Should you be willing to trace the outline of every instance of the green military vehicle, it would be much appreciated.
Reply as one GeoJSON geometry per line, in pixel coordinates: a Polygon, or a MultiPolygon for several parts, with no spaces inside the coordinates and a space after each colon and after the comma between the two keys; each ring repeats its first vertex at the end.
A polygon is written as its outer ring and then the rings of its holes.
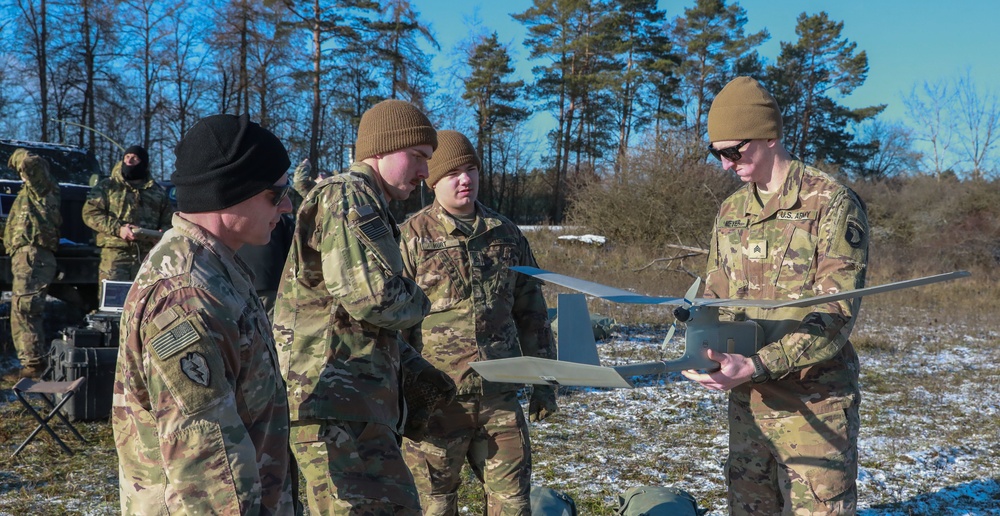
{"type": "MultiPolygon", "coordinates": [[[[94,232],[82,221],[82,209],[90,188],[89,184],[93,176],[101,174],[100,166],[95,156],[89,150],[63,145],[0,139],[0,231],[6,222],[9,210],[22,184],[19,173],[7,167],[9,156],[18,148],[25,148],[49,161],[51,173],[60,186],[62,223],[60,245],[56,256],[58,268],[56,278],[50,287],[49,294],[88,313],[97,307],[98,285],[99,250],[94,244],[94,232]]],[[[12,287],[10,259],[5,250],[0,257],[0,291],[10,291],[12,287]]]]}

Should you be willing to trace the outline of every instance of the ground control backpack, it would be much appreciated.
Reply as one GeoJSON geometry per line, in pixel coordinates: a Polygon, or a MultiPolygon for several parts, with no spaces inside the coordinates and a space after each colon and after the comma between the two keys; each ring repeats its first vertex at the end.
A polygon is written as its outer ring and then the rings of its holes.
{"type": "Polygon", "coordinates": [[[566,494],[551,488],[538,486],[532,486],[530,493],[530,500],[531,514],[534,516],[577,516],[577,512],[574,500],[566,494]]]}
{"type": "Polygon", "coordinates": [[[624,516],[698,516],[703,513],[698,511],[694,497],[685,491],[675,488],[656,486],[641,486],[630,489],[623,495],[619,496],[620,507],[617,515],[624,516]]]}

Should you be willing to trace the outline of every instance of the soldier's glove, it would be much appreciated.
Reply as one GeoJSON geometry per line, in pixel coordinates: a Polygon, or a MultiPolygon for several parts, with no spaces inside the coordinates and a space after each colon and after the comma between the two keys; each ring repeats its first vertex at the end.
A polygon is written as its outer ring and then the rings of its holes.
{"type": "Polygon", "coordinates": [[[437,406],[449,403],[454,400],[457,389],[452,379],[445,373],[433,367],[427,367],[416,375],[408,374],[404,371],[403,393],[407,406],[407,419],[404,425],[403,435],[414,441],[421,441],[426,435],[427,427],[430,416],[437,406]]]}
{"type": "Polygon", "coordinates": [[[558,411],[556,400],[556,393],[554,387],[535,385],[531,394],[529,404],[529,420],[533,422],[542,421],[558,411]]]}
{"type": "Polygon", "coordinates": [[[7,166],[13,170],[19,172],[21,165],[24,161],[30,154],[26,149],[22,148],[18,148],[11,154],[7,163],[7,166]]]}
{"type": "Polygon", "coordinates": [[[294,183],[298,183],[303,182],[310,179],[310,175],[311,165],[308,158],[305,158],[295,169],[292,178],[294,183]]]}

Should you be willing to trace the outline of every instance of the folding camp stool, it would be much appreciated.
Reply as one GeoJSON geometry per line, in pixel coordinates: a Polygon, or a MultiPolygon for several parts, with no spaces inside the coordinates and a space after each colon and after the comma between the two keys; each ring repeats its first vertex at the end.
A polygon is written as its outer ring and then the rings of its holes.
{"type": "Polygon", "coordinates": [[[61,411],[62,406],[74,396],[87,377],[81,377],[73,381],[37,381],[27,378],[20,379],[13,387],[16,396],[37,421],[38,426],[13,453],[12,458],[17,456],[37,435],[44,428],[67,454],[73,455],[72,451],[48,424],[55,415],[66,424],[76,437],[85,444],[88,443],[61,411]],[[24,396],[27,394],[38,394],[52,410],[43,418],[24,396]],[[64,395],[57,404],[54,399],[56,394],[64,395]]]}

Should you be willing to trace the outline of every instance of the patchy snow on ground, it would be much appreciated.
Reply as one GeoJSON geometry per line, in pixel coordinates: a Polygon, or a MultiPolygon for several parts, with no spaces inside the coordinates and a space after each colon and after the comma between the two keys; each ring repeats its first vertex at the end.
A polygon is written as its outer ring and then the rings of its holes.
{"type": "Polygon", "coordinates": [[[578,241],[587,244],[598,245],[598,246],[606,244],[606,237],[592,234],[585,234],[583,235],[563,235],[556,237],[560,240],[567,241],[578,241]]]}
{"type": "MultiPolygon", "coordinates": [[[[997,332],[944,324],[920,327],[859,324],[854,336],[885,337],[899,343],[899,349],[861,350],[862,426],[859,442],[859,514],[870,516],[950,515],[1000,515],[1000,421],[997,416],[1000,405],[1000,355],[997,332]]],[[[628,390],[563,388],[558,416],[532,426],[532,441],[536,483],[575,492],[578,498],[599,498],[606,507],[617,507],[617,495],[636,485],[669,485],[689,491],[710,516],[727,514],[723,470],[727,449],[726,394],[705,389],[675,373],[641,379],[639,388],[628,390]]],[[[663,333],[643,328],[618,328],[611,339],[598,345],[604,365],[656,359],[663,333]]],[[[677,335],[668,356],[681,351],[683,335],[677,335]]]]}

